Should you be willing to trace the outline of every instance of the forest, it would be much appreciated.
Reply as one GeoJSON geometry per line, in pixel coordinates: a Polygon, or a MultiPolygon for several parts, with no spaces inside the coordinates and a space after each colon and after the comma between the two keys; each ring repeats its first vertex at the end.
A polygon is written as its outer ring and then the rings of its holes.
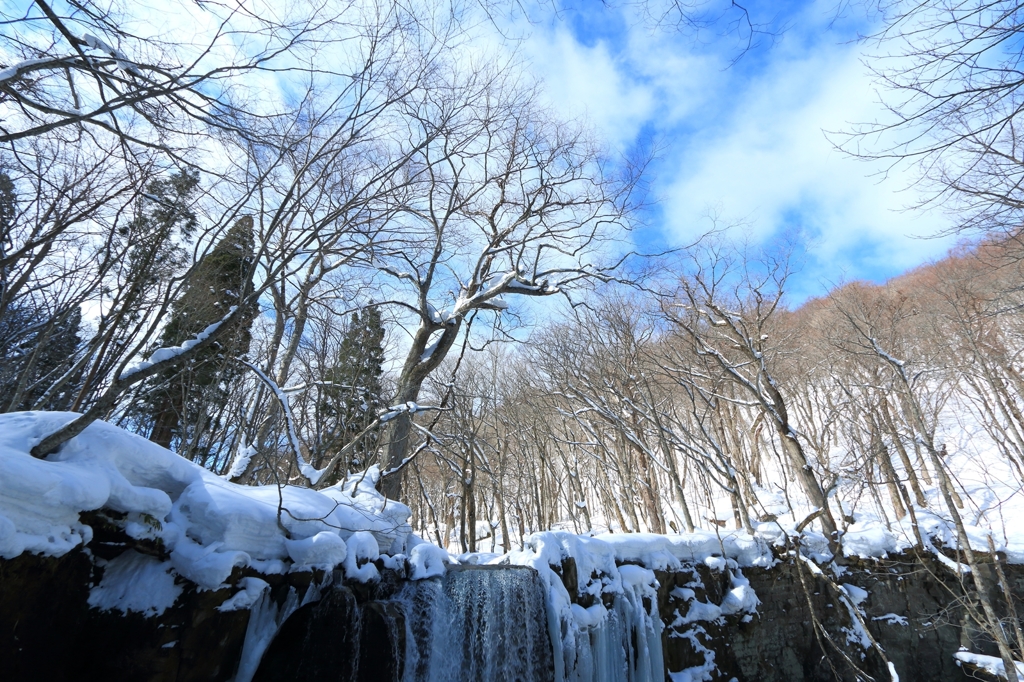
{"type": "MultiPolygon", "coordinates": [[[[796,300],[790,286],[801,259],[792,242],[757,243],[714,228],[684,246],[649,249],[635,240],[647,207],[651,149],[609,150],[583,121],[559,119],[521,59],[481,40],[524,7],[516,1],[182,3],[159,29],[134,2],[38,1],[0,11],[0,412],[69,412],[67,421],[33,446],[32,456],[46,458],[97,420],[117,424],[236,484],[323,489],[377,466],[380,492],[409,506],[413,532],[453,553],[509,553],[537,531],[679,534],[696,530],[761,532],[778,524],[819,529],[829,551],[877,552],[869,529],[882,526],[909,545],[939,553],[934,537],[942,525],[963,550],[964,566],[977,566],[969,539],[979,525],[1011,532],[1024,478],[1024,293],[1018,123],[1019,9],[1007,3],[885,5],[880,46],[903,50],[900,63],[872,65],[889,89],[895,121],[837,133],[836,145],[850,155],[913,166],[931,201],[953,212],[960,244],[945,256],[882,283],[837,280],[825,296],[796,300]]],[[[651,2],[637,15],[658,30],[683,30],[697,20],[687,4],[651,2]]],[[[1000,629],[991,604],[979,604],[1005,662],[1024,649],[1020,622],[1000,629]]],[[[744,43],[764,33],[755,16],[733,4],[721,14],[744,43]]]]}

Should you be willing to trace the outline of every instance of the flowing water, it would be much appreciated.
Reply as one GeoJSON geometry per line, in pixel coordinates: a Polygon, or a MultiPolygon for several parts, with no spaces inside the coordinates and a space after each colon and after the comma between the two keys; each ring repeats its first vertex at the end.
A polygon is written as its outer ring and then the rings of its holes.
{"type": "Polygon", "coordinates": [[[552,680],[551,642],[549,637],[545,604],[545,587],[534,570],[512,567],[471,567],[459,570],[449,570],[441,580],[426,580],[408,584],[396,598],[403,603],[406,619],[405,661],[403,682],[476,682],[480,680],[499,682],[539,682],[552,680]]]}
{"type": "Polygon", "coordinates": [[[239,680],[249,679],[270,639],[274,637],[256,675],[257,682],[297,679],[318,682],[362,682],[385,680],[396,682],[661,682],[664,678],[660,621],[648,593],[645,606],[644,588],[628,584],[589,625],[580,625],[569,611],[551,608],[548,585],[534,569],[512,566],[451,566],[443,576],[401,584],[387,596],[358,601],[349,587],[341,584],[329,589],[324,598],[296,612],[286,624],[281,621],[299,605],[295,594],[280,607],[267,596],[254,609],[239,680]]]}

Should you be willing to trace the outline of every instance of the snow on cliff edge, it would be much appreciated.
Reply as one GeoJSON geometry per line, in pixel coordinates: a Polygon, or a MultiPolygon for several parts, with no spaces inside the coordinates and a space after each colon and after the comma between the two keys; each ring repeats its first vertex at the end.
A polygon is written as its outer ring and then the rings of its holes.
{"type": "Polygon", "coordinates": [[[44,461],[28,453],[42,438],[78,415],[72,413],[26,412],[0,415],[0,557],[9,559],[26,552],[59,556],[89,541],[93,531],[79,520],[80,512],[103,509],[127,514],[126,530],[131,536],[161,539],[177,573],[210,590],[224,583],[234,566],[251,565],[266,573],[282,572],[298,566],[333,567],[346,559],[346,542],[357,532],[364,554],[369,540],[375,540],[382,554],[404,553],[410,534],[408,506],[387,501],[373,488],[380,471],[375,469],[320,491],[294,486],[243,486],[230,483],[197,465],[141,437],[104,422],[95,422],[44,461]]]}

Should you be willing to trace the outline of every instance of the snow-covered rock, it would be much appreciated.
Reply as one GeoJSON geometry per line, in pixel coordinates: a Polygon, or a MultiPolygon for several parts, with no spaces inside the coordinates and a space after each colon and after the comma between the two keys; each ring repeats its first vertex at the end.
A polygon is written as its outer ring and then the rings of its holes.
{"type": "MultiPolygon", "coordinates": [[[[78,415],[71,413],[29,412],[0,415],[0,557],[11,559],[24,552],[60,556],[90,540],[92,530],[79,519],[82,512],[104,509],[127,514],[126,531],[132,537],[158,540],[170,554],[170,562],[155,569],[147,557],[122,560],[162,583],[156,572],[172,570],[208,590],[220,587],[236,566],[251,566],[265,573],[281,573],[293,568],[333,568],[351,558],[357,577],[366,580],[380,549],[393,554],[405,551],[410,535],[408,506],[384,498],[374,489],[381,473],[375,468],[321,491],[297,486],[245,486],[234,484],[145,439],[103,422],[95,422],[46,460],[32,457],[29,452],[41,439],[78,415]]],[[[163,602],[145,605],[137,600],[129,579],[97,588],[97,605],[122,605],[131,610],[158,612],[163,602]]],[[[112,582],[122,573],[119,556],[106,568],[112,582]]]]}
{"type": "Polygon", "coordinates": [[[88,604],[99,609],[141,613],[148,616],[160,615],[173,604],[183,591],[183,587],[176,583],[170,564],[132,550],[128,550],[109,562],[104,562],[103,580],[90,591],[88,604]]]}
{"type": "Polygon", "coordinates": [[[411,551],[409,557],[411,572],[409,577],[413,580],[419,580],[442,575],[445,571],[445,564],[451,561],[447,551],[439,547],[424,542],[414,546],[411,551]]]}

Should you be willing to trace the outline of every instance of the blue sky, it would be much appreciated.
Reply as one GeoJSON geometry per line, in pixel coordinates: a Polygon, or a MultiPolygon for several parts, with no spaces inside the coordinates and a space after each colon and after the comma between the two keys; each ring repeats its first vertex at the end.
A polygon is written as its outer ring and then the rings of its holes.
{"type": "Polygon", "coordinates": [[[777,35],[762,38],[735,63],[743,37],[722,33],[722,23],[698,34],[653,30],[621,3],[576,0],[576,8],[564,9],[556,19],[547,14],[528,28],[521,51],[544,82],[552,105],[566,116],[585,117],[605,143],[623,152],[642,141],[654,140],[660,151],[650,175],[652,206],[646,216],[649,227],[637,235],[640,246],[683,245],[713,227],[713,218],[738,238],[769,244],[785,235],[797,237],[801,267],[790,294],[792,303],[824,293],[831,284],[858,279],[880,281],[944,254],[954,239],[921,238],[947,229],[949,221],[940,211],[903,210],[921,199],[908,168],[880,176],[881,167],[853,159],[834,149],[825,132],[847,129],[854,123],[877,120],[885,116],[869,71],[863,62],[873,48],[856,38],[875,29],[871,14],[854,6],[837,17],[837,0],[749,5],[754,20],[770,22],[777,35]]]}

